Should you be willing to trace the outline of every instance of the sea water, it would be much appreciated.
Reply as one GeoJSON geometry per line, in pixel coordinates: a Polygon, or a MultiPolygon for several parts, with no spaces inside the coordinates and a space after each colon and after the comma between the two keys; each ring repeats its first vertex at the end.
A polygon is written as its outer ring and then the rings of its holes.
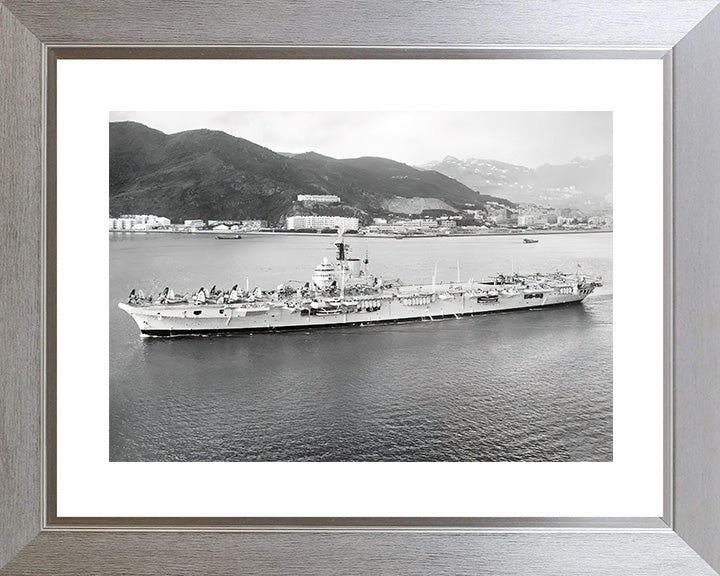
{"type": "Polygon", "coordinates": [[[438,282],[491,278],[499,273],[568,272],[602,276],[604,285],[581,304],[446,320],[389,325],[219,337],[142,338],[132,318],[116,307],[134,287],[156,294],[169,285],[179,294],[215,285],[226,290],[235,285],[268,288],[308,281],[313,267],[325,257],[334,260],[333,235],[244,235],[241,240],[216,240],[213,234],[111,233],[110,238],[110,368],[109,373],[110,461],[612,461],[612,233],[538,235],[538,244],[524,244],[519,236],[412,238],[407,239],[347,237],[354,258],[368,258],[370,272],[387,280],[429,284],[436,269],[438,282]]]}

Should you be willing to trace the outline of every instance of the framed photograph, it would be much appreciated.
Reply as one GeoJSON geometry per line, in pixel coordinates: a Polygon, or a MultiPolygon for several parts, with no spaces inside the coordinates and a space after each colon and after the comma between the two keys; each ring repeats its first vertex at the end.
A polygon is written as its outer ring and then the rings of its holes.
{"type": "MultiPolygon", "coordinates": [[[[243,23],[232,31],[220,5],[174,13],[180,31],[156,30],[139,11],[96,13],[74,5],[54,20],[24,1],[0,4],[3,41],[3,141],[8,143],[3,172],[4,349],[1,564],[3,573],[206,572],[336,573],[340,571],[523,574],[530,563],[542,573],[715,574],[720,524],[717,393],[714,330],[718,308],[697,294],[712,291],[717,128],[720,114],[712,95],[720,80],[713,57],[720,18],[715,2],[672,3],[660,8],[630,1],[602,11],[588,5],[558,34],[528,23],[568,17],[555,3],[523,9],[511,29],[468,25],[514,8],[514,3],[446,9],[452,29],[440,25],[432,5],[398,7],[424,28],[423,39],[379,6],[363,32],[346,22],[351,6],[329,15],[318,2],[298,20],[281,5],[272,24],[258,24],[272,7],[224,7],[243,23]],[[312,26],[320,16],[330,35],[312,26]]],[[[152,4],[153,22],[168,16],[168,7],[152,4]]]]}

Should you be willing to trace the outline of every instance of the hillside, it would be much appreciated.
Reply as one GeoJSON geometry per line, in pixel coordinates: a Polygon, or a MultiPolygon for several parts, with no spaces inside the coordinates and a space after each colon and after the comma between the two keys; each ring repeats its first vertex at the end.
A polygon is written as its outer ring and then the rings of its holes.
{"type": "Polygon", "coordinates": [[[387,216],[391,207],[448,206],[457,210],[470,206],[480,206],[489,199],[513,205],[504,199],[482,194],[447,176],[432,170],[421,170],[384,158],[335,159],[312,152],[294,155],[280,154],[249,141],[217,131],[195,130],[168,135],[135,122],[110,123],[110,212],[112,216],[129,213],[151,213],[168,217],[175,221],[193,218],[234,220],[257,218],[280,224],[288,214],[311,213],[314,209],[294,202],[298,194],[334,194],[341,198],[341,205],[333,208],[333,212],[356,215],[365,221],[375,216],[387,216]],[[397,201],[410,198],[411,202],[397,201]]]}
{"type": "Polygon", "coordinates": [[[434,170],[459,181],[480,193],[499,195],[517,203],[531,203],[562,208],[569,207],[592,210],[612,207],[613,175],[612,156],[602,156],[591,159],[575,159],[570,163],[559,165],[546,164],[534,169],[491,160],[470,158],[462,160],[449,156],[442,160],[425,164],[420,168],[434,170]]]}

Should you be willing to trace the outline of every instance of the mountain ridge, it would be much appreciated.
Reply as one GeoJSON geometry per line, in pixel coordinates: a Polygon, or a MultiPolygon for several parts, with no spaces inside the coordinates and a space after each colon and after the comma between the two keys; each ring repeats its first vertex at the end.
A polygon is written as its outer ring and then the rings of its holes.
{"type": "MultiPolygon", "coordinates": [[[[467,207],[481,207],[488,199],[514,207],[512,202],[503,198],[478,193],[462,183],[436,171],[419,169],[390,159],[369,156],[349,159],[336,159],[313,152],[292,155],[277,153],[256,143],[219,131],[203,129],[166,134],[138,122],[110,122],[110,214],[153,213],[178,221],[185,219],[262,219],[274,224],[283,223],[286,216],[301,213],[311,213],[316,209],[296,202],[297,194],[334,194],[341,198],[341,205],[332,209],[336,214],[356,216],[367,223],[374,217],[389,215],[393,199],[423,199],[445,204],[457,212],[467,207]]],[[[423,206],[423,202],[395,202],[397,206],[423,206]]]]}

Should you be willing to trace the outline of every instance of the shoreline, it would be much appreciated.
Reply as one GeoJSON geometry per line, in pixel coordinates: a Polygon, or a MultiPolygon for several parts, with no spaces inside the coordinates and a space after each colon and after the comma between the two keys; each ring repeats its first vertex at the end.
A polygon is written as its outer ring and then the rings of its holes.
{"type": "MultiPolygon", "coordinates": [[[[528,237],[542,235],[590,234],[613,233],[613,229],[589,229],[587,230],[539,230],[517,231],[489,231],[455,234],[421,235],[407,235],[397,236],[386,234],[364,234],[346,233],[347,238],[373,238],[396,239],[402,240],[409,239],[450,238],[497,236],[509,236],[528,237]]],[[[237,234],[241,236],[251,236],[274,235],[309,237],[333,237],[335,233],[315,233],[284,231],[241,231],[223,232],[208,230],[188,231],[166,230],[109,230],[109,234],[167,234],[190,235],[214,235],[218,236],[237,234]]]]}

